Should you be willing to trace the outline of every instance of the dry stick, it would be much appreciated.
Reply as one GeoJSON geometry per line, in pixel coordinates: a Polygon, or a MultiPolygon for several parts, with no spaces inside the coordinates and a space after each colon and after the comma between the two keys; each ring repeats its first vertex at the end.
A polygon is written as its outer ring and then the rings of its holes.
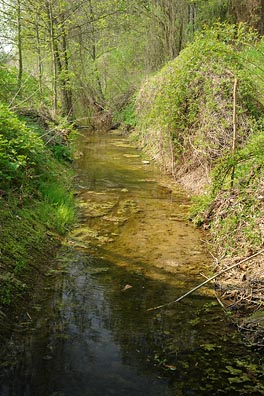
{"type": "Polygon", "coordinates": [[[227,268],[223,270],[222,270],[213,276],[209,278],[205,281],[200,284],[191,290],[186,293],[175,300],[168,303],[151,308],[147,309],[147,311],[151,311],[156,310],[180,301],[184,298],[216,278],[232,269],[249,260],[263,253],[264,253],[264,249],[263,249],[258,252],[244,259],[239,262],[234,264],[227,268]]]}

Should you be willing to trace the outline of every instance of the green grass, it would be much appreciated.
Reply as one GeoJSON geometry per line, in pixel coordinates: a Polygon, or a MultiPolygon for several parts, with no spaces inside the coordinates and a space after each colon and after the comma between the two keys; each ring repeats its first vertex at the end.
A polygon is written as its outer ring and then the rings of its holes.
{"type": "Polygon", "coordinates": [[[4,105],[0,105],[0,189],[6,193],[0,199],[0,244],[1,262],[0,285],[0,311],[3,306],[19,304],[19,300],[32,291],[36,274],[41,273],[47,262],[51,257],[50,248],[59,243],[48,236],[47,231],[64,235],[73,224],[75,219],[75,210],[74,199],[71,189],[71,184],[73,173],[69,166],[69,162],[64,160],[61,155],[56,155],[49,145],[42,139],[43,129],[37,124],[33,122],[26,124],[13,113],[4,105]]]}

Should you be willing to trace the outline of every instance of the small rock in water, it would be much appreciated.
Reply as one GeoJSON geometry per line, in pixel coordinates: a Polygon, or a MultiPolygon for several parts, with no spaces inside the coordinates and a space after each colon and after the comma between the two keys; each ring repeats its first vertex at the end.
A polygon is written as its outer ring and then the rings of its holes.
{"type": "Polygon", "coordinates": [[[123,291],[125,291],[133,287],[134,286],[132,286],[128,284],[127,285],[126,284],[122,290],[123,291]]]}
{"type": "Polygon", "coordinates": [[[125,193],[129,191],[125,188],[124,187],[121,191],[121,192],[125,192],[125,193]]]}
{"type": "Polygon", "coordinates": [[[164,364],[164,367],[172,371],[175,371],[176,370],[176,366],[167,364],[164,364]]]}

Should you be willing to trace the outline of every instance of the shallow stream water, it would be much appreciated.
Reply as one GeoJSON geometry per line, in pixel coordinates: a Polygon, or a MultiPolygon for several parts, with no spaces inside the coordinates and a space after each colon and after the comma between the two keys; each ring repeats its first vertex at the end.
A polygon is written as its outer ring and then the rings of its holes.
{"type": "Polygon", "coordinates": [[[223,313],[216,300],[212,288],[205,287],[178,303],[153,311],[147,309],[173,300],[204,280],[204,274],[210,274],[212,258],[206,251],[203,234],[185,219],[189,203],[186,194],[166,177],[124,138],[115,133],[104,134],[87,132],[79,137],[76,163],[76,196],[79,214],[79,222],[75,229],[69,233],[58,255],[45,290],[36,297],[33,313],[29,316],[32,323],[30,329],[21,335],[15,334],[7,347],[11,354],[0,367],[0,396],[111,396],[250,395],[264,395],[263,371],[259,357],[243,345],[236,329],[223,313]]]}

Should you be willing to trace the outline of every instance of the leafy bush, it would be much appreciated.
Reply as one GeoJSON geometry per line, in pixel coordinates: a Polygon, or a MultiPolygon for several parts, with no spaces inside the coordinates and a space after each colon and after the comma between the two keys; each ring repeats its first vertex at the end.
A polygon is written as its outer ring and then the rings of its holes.
{"type": "Polygon", "coordinates": [[[228,155],[220,159],[214,169],[211,176],[211,184],[206,194],[196,198],[192,210],[191,216],[195,223],[199,225],[204,223],[211,227],[213,239],[224,255],[228,253],[232,255],[245,254],[251,249],[257,249],[264,241],[263,217],[264,203],[264,142],[263,127],[258,123],[259,131],[252,135],[244,146],[233,155],[228,155]]]}
{"type": "Polygon", "coordinates": [[[117,121],[121,122],[123,125],[134,128],[136,125],[135,103],[135,98],[134,98],[118,113],[117,120],[117,121]]]}
{"type": "Polygon", "coordinates": [[[16,68],[13,69],[9,68],[8,69],[6,65],[0,65],[0,79],[1,83],[0,94],[0,98],[1,102],[6,103],[6,104],[11,101],[14,96],[16,95],[17,89],[17,72],[16,68]]]}
{"type": "Polygon", "coordinates": [[[5,104],[12,108],[18,108],[24,105],[30,107],[39,108],[43,106],[51,106],[50,96],[50,92],[47,87],[43,87],[40,92],[38,81],[33,76],[28,74],[24,72],[23,74],[21,88],[18,88],[17,79],[17,70],[14,66],[13,68],[5,64],[0,64],[0,79],[1,83],[0,90],[0,101],[5,104]]]}
{"type": "Polygon", "coordinates": [[[25,126],[25,124],[20,121],[15,114],[9,111],[6,106],[0,104],[0,178],[3,185],[9,184],[11,183],[17,185],[21,184],[23,179],[26,177],[32,177],[35,172],[38,163],[44,155],[44,145],[40,137],[25,126]]]}
{"type": "Polygon", "coordinates": [[[73,197],[69,190],[69,170],[65,168],[65,164],[61,164],[58,160],[64,159],[68,159],[70,154],[70,149],[66,146],[53,145],[50,150],[44,143],[38,132],[43,132],[43,130],[36,128],[28,127],[13,113],[9,111],[5,105],[0,105],[0,172],[1,188],[17,190],[18,194],[22,194],[21,199],[23,200],[23,194],[29,193],[38,196],[41,203],[38,204],[39,209],[39,217],[43,223],[61,233],[65,232],[68,225],[74,221],[75,214],[73,197]],[[18,189],[23,185],[23,189],[18,189]]]}

